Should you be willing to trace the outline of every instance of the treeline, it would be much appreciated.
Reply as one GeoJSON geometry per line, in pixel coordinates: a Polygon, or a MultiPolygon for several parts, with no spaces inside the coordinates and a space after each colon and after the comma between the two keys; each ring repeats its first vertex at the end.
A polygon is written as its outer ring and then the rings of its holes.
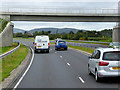
{"type": "Polygon", "coordinates": [[[51,35],[51,31],[48,31],[44,32],[46,31],[42,31],[40,32],[36,31],[33,33],[32,34],[27,32],[26,30],[24,34],[20,33],[18,33],[14,34],[14,37],[24,37],[22,38],[34,37],[38,35],[49,35],[49,37],[52,41],[53,40],[57,38],[60,38],[70,40],[93,40],[97,41],[106,40],[112,41],[111,37],[112,39],[112,29],[104,29],[106,30],[98,31],[84,31],[80,30],[75,33],[72,31],[71,31],[68,33],[64,33],[58,34],[60,33],[52,34],[51,35]]]}

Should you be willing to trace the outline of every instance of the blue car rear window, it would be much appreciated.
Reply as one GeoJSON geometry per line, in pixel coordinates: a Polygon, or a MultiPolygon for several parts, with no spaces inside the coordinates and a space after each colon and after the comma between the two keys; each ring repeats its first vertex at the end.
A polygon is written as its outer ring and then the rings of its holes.
{"type": "Polygon", "coordinates": [[[67,42],[63,41],[59,41],[60,44],[65,44],[67,42]]]}

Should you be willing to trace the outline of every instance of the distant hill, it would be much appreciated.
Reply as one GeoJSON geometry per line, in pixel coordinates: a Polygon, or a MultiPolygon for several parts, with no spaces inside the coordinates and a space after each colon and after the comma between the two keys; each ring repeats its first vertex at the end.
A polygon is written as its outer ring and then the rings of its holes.
{"type": "Polygon", "coordinates": [[[24,35],[25,30],[20,29],[16,28],[13,28],[13,33],[23,33],[24,35]]]}
{"type": "MultiPolygon", "coordinates": [[[[80,29],[68,28],[37,28],[33,29],[27,32],[30,33],[34,33],[36,31],[40,32],[41,31],[51,31],[51,35],[52,34],[54,33],[54,34],[58,33],[62,34],[60,33],[70,33],[68,32],[73,31],[75,33],[80,29]]],[[[18,29],[19,28],[14,28],[13,31],[15,33],[23,33],[23,35],[26,30],[18,29]]],[[[87,30],[82,30],[85,31],[87,30]]]]}
{"type": "MultiPolygon", "coordinates": [[[[56,31],[58,33],[70,33],[68,32],[73,31],[75,34],[78,30],[79,29],[67,28],[35,28],[37,29],[33,29],[27,32],[32,33],[34,33],[36,31],[40,32],[41,31],[51,31],[51,34],[55,33],[56,35],[56,31]]],[[[82,30],[85,31],[87,30],[82,30]]]]}

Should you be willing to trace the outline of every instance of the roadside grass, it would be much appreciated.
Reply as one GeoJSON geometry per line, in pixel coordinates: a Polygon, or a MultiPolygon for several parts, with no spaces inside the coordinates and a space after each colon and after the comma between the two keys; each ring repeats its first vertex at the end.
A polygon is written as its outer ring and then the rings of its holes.
{"type": "Polygon", "coordinates": [[[68,45],[68,47],[80,50],[90,53],[93,53],[94,51],[94,49],[89,48],[80,46],[76,46],[68,45]]]}
{"type": "Polygon", "coordinates": [[[71,41],[66,40],[66,42],[70,42],[79,43],[83,43],[94,44],[107,45],[109,45],[109,43],[101,43],[93,42],[89,42],[79,41],[75,41],[69,40],[71,41]]]}
{"type": "MultiPolygon", "coordinates": [[[[79,46],[73,46],[69,44],[68,43],[68,47],[80,50],[90,53],[93,53],[95,49],[85,47],[79,46]]],[[[49,43],[55,45],[55,43],[53,42],[51,42],[49,43]]]]}
{"type": "Polygon", "coordinates": [[[56,44],[54,42],[50,42],[50,44],[56,44]]]}
{"type": "Polygon", "coordinates": [[[0,55],[13,49],[16,47],[17,47],[18,44],[17,43],[13,43],[13,46],[3,47],[0,48],[0,55]]]}
{"type": "Polygon", "coordinates": [[[2,77],[0,77],[0,82],[1,82],[6,78],[9,76],[10,76],[10,72],[19,66],[21,63],[26,57],[28,52],[28,48],[24,45],[21,45],[19,49],[7,57],[4,58],[4,62],[1,58],[0,63],[0,75],[2,75],[2,77]],[[2,69],[1,67],[2,65],[2,69]]]}

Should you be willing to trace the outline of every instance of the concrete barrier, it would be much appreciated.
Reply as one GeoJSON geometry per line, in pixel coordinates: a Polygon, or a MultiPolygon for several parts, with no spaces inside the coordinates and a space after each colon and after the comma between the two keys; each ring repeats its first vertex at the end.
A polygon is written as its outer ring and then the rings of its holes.
{"type": "Polygon", "coordinates": [[[14,24],[10,22],[9,22],[5,28],[0,34],[0,47],[11,46],[12,46],[13,42],[13,30],[14,24]]]}

